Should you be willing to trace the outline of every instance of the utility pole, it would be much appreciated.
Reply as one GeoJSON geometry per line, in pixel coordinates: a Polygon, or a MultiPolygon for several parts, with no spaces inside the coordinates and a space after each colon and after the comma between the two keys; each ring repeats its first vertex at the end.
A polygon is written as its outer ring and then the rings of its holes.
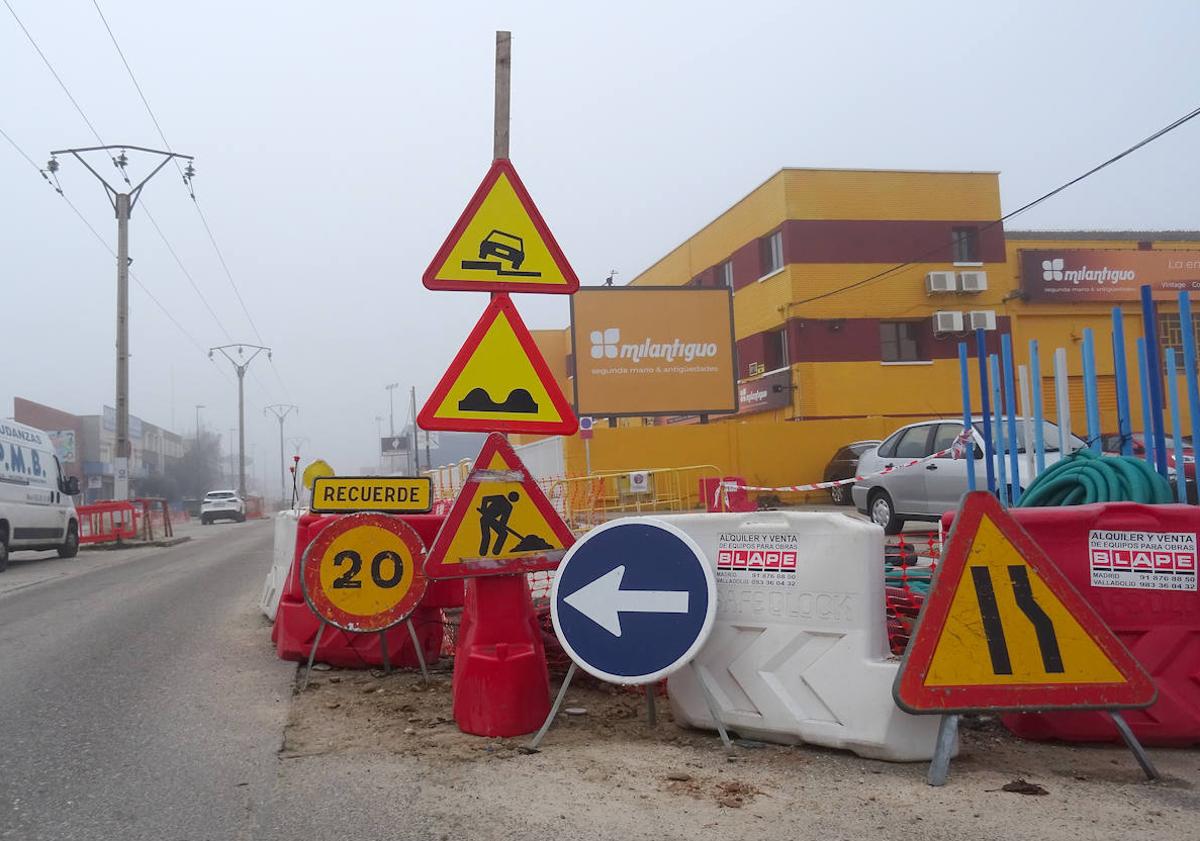
{"type": "Polygon", "coordinates": [[[207,407],[203,404],[194,404],[196,413],[196,436],[197,446],[199,446],[201,428],[200,415],[200,410],[207,407]]]}
{"type": "Polygon", "coordinates": [[[415,465],[414,475],[420,476],[420,461],[417,443],[417,426],[416,421],[417,415],[415,395],[415,386],[410,389],[411,408],[413,421],[412,428],[412,447],[413,461],[415,465]]]}
{"type": "Polygon", "coordinates": [[[245,469],[244,386],[245,372],[251,363],[261,352],[265,351],[269,360],[272,354],[271,349],[264,346],[249,344],[231,344],[210,348],[209,359],[213,358],[214,352],[220,351],[235,368],[238,378],[239,456],[239,494],[244,498],[246,494],[245,469]],[[253,351],[244,361],[240,361],[245,355],[246,348],[253,351]],[[237,359],[229,352],[236,347],[237,359]]]}
{"type": "Polygon", "coordinates": [[[285,419],[292,411],[299,412],[299,408],[293,404],[272,404],[264,408],[264,415],[272,414],[279,420],[280,436],[280,466],[281,500],[286,504],[287,497],[285,457],[284,426],[285,419]]]}
{"type": "MultiPolygon", "coordinates": [[[[376,416],[375,418],[377,426],[377,438],[376,436],[377,446],[382,439],[381,425],[382,421],[382,416],[376,416]]],[[[377,454],[377,460],[378,468],[382,474],[383,468],[384,470],[382,448],[381,445],[377,454]]]]}
{"type": "Polygon", "coordinates": [[[230,427],[228,442],[229,449],[228,460],[228,470],[227,474],[230,486],[235,483],[235,456],[234,443],[236,430],[230,427]]]}
{"type": "MultiPolygon", "coordinates": [[[[128,225],[131,212],[147,182],[174,158],[192,161],[192,156],[134,146],[115,145],[53,150],[46,169],[53,174],[59,169],[57,155],[72,154],[103,184],[117,219],[118,240],[117,247],[117,325],[116,348],[116,444],[114,456],[114,500],[128,499],[128,464],[131,453],[129,435],[129,393],[128,270],[130,262],[128,244],[128,225]],[[134,186],[124,174],[128,161],[126,150],[132,150],[162,157],[162,161],[141,181],[134,186]],[[121,172],[129,191],[121,191],[114,187],[90,165],[82,155],[91,152],[105,152],[121,172]],[[110,153],[118,148],[121,154],[113,158],[110,153]]],[[[184,181],[189,182],[195,172],[190,162],[185,170],[184,181]]]]}

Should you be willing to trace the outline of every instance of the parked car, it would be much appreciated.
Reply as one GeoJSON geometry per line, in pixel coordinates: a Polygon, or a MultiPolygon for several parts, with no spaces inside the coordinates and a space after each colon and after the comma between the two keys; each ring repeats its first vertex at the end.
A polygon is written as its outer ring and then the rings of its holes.
{"type": "MultiPolygon", "coordinates": [[[[826,482],[854,478],[858,473],[859,456],[882,443],[878,440],[864,440],[845,445],[837,450],[825,467],[822,481],[826,482]]],[[[849,485],[839,485],[829,489],[832,502],[838,505],[846,505],[853,504],[849,485]]]]}
{"type": "Polygon", "coordinates": [[[0,420],[0,572],[7,567],[10,550],[56,550],[61,558],[73,557],[78,553],[79,539],[78,517],[72,497],[80,492],[78,478],[64,475],[53,444],[45,432],[17,422],[0,420]]]}
{"type": "Polygon", "coordinates": [[[245,521],[245,503],[236,490],[214,490],[207,493],[201,503],[201,521],[203,525],[207,525],[219,519],[231,519],[239,523],[245,521]]]}
{"type": "MultiPolygon", "coordinates": [[[[986,487],[982,427],[982,419],[973,419],[974,454],[972,458],[953,459],[950,455],[930,460],[924,464],[867,479],[854,485],[851,491],[855,506],[889,534],[897,534],[908,520],[936,522],[944,512],[956,509],[968,486],[967,471],[975,464],[977,487],[986,487]]],[[[868,475],[907,461],[926,457],[951,447],[964,428],[961,419],[943,418],[911,424],[896,431],[875,449],[869,450],[860,457],[859,475],[868,475]]],[[[1018,445],[1016,451],[1019,457],[1018,483],[1022,489],[1028,485],[1036,471],[1032,453],[1025,452],[1024,439],[1025,418],[1018,418],[1018,445]]],[[[1058,426],[1044,421],[1043,432],[1046,465],[1050,466],[1060,459],[1058,426]]],[[[1006,470],[1010,468],[1010,448],[1006,447],[1004,452],[994,455],[996,476],[1001,456],[1006,470]]],[[[1075,436],[1070,436],[1070,452],[1086,447],[1084,442],[1075,436]]]]}
{"type": "MultiPolygon", "coordinates": [[[[1183,446],[1182,457],[1186,479],[1190,481],[1195,480],[1195,459],[1191,436],[1182,436],[1182,442],[1183,446]]],[[[1122,450],[1121,443],[1121,435],[1114,433],[1103,433],[1101,437],[1101,449],[1105,455],[1120,455],[1122,450]]],[[[1146,454],[1144,433],[1139,432],[1131,433],[1132,454],[1137,457],[1144,458],[1146,454]]],[[[1176,462],[1172,437],[1168,435],[1166,441],[1166,452],[1168,469],[1174,474],[1176,467],[1176,462]]]]}

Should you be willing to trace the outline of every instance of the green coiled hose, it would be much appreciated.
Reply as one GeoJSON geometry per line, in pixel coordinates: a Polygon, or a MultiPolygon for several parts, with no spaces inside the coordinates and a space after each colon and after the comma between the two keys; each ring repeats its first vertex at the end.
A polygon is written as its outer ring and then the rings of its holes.
{"type": "Polygon", "coordinates": [[[1169,482],[1159,474],[1143,459],[1127,456],[1102,456],[1088,449],[1082,449],[1066,457],[1040,474],[1021,495],[1018,507],[1044,507],[1077,505],[1102,502],[1129,501],[1147,504],[1162,504],[1175,502],[1173,490],[1169,482]]]}

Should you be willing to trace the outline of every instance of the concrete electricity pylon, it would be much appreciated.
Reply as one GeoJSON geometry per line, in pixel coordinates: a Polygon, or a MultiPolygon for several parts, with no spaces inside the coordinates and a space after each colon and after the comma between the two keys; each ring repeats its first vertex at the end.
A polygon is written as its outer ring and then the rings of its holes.
{"type": "Polygon", "coordinates": [[[272,415],[276,417],[279,423],[280,437],[280,464],[281,504],[286,505],[288,497],[286,482],[284,423],[287,416],[294,411],[298,414],[300,408],[293,404],[273,404],[264,407],[264,415],[272,415]]]}
{"type": "Polygon", "coordinates": [[[239,493],[244,500],[246,493],[245,471],[244,398],[244,375],[250,364],[264,350],[270,360],[272,352],[270,348],[258,345],[244,343],[212,347],[209,351],[209,359],[213,358],[213,353],[219,351],[235,368],[238,379],[239,454],[239,493]],[[248,357],[244,356],[247,348],[253,351],[248,357]],[[236,348],[237,358],[230,352],[236,348]]]}
{"type": "MultiPolygon", "coordinates": [[[[115,429],[116,443],[114,455],[114,500],[128,499],[128,463],[131,455],[129,435],[129,390],[128,271],[130,262],[128,244],[128,225],[131,213],[145,184],[175,157],[192,162],[192,156],[129,145],[112,145],[68,149],[52,151],[47,170],[53,175],[60,168],[56,156],[70,154],[82,163],[103,185],[117,218],[118,241],[117,246],[117,308],[115,429]],[[129,150],[159,156],[163,159],[148,175],[134,186],[125,173],[129,150]],[[109,183],[82,155],[96,152],[104,152],[121,173],[127,189],[123,191],[109,183]],[[110,154],[116,149],[121,153],[115,157],[110,154]]],[[[190,162],[184,172],[184,181],[189,183],[195,172],[190,162]]]]}

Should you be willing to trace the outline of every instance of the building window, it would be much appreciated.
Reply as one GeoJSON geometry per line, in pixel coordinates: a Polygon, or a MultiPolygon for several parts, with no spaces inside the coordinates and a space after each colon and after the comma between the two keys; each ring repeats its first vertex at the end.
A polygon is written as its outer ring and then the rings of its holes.
{"type": "Polygon", "coordinates": [[[764,362],[765,370],[770,371],[788,367],[789,361],[787,328],[765,334],[764,362]]]}
{"type": "Polygon", "coordinates": [[[759,277],[765,277],[783,268],[782,231],[777,231],[759,240],[761,272],[759,277]]]}
{"type": "Polygon", "coordinates": [[[733,290],[733,264],[731,260],[720,264],[717,268],[717,282],[718,286],[723,286],[733,290]]]}
{"type": "Polygon", "coordinates": [[[952,231],[953,263],[971,263],[980,262],[979,251],[979,231],[977,227],[954,227],[952,231]]]}
{"type": "MultiPolygon", "coordinates": [[[[1182,363],[1182,353],[1183,345],[1181,316],[1177,313],[1158,313],[1159,342],[1164,354],[1167,349],[1175,350],[1178,362],[1182,363]]],[[[1200,316],[1193,315],[1193,336],[1200,330],[1200,316]]]]}
{"type": "Polygon", "coordinates": [[[881,358],[883,362],[902,362],[919,361],[920,357],[918,352],[917,331],[917,322],[880,322],[881,358]]]}

